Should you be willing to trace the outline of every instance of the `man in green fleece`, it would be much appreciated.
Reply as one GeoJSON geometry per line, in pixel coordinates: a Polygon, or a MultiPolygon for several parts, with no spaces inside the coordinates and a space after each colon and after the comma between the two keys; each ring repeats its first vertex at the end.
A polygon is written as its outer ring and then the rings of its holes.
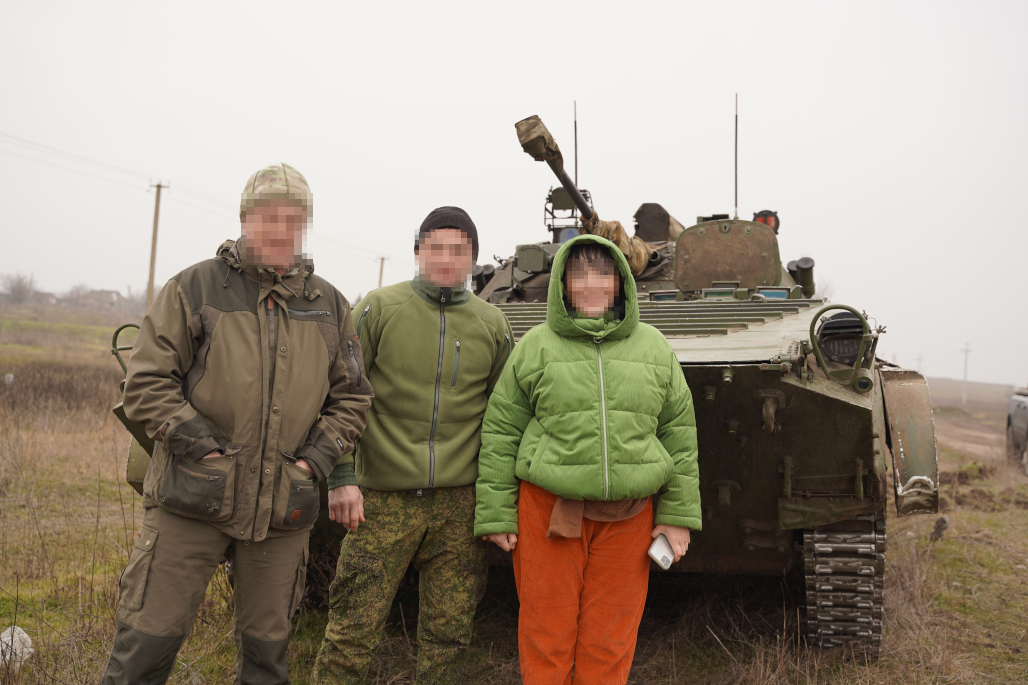
{"type": "Polygon", "coordinates": [[[357,305],[358,330],[367,376],[375,390],[367,428],[354,452],[343,457],[328,479],[330,516],[350,530],[343,542],[335,579],[331,585],[329,623],[314,669],[314,683],[363,683],[400,581],[411,561],[420,572],[417,683],[445,683],[462,681],[462,655],[471,641],[473,616],[486,581],[485,544],[473,535],[481,424],[492,389],[512,348],[512,330],[501,310],[474,296],[465,286],[478,252],[477,229],[468,214],[457,207],[441,207],[430,213],[421,226],[415,246],[419,269],[416,279],[372,291],[357,305]]]}

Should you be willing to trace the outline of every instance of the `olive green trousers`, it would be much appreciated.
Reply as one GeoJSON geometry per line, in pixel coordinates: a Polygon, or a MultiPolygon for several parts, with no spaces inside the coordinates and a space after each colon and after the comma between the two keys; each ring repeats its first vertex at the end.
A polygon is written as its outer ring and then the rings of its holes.
{"type": "Polygon", "coordinates": [[[331,584],[329,620],[312,677],[313,684],[364,684],[373,655],[379,644],[396,591],[410,563],[419,571],[419,614],[417,630],[418,648],[416,682],[422,685],[465,682],[466,651],[471,642],[474,613],[486,587],[485,543],[473,535],[475,486],[426,490],[420,495],[409,491],[387,492],[362,489],[366,522],[343,539],[336,577],[331,584]]]}
{"type": "Polygon", "coordinates": [[[240,685],[286,685],[289,680],[286,654],[293,615],[304,593],[309,533],[273,538],[261,542],[237,541],[202,521],[181,516],[156,508],[147,509],[128,564],[122,576],[116,620],[118,628],[103,685],[164,683],[171,673],[179,648],[191,629],[209,583],[223,556],[231,559],[234,575],[234,631],[237,651],[235,684],[240,685]]]}

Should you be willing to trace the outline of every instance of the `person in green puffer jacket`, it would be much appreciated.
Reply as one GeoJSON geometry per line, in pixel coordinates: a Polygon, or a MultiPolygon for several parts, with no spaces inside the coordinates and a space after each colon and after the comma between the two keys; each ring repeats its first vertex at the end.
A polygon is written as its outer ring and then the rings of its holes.
{"type": "Polygon", "coordinates": [[[626,683],[648,586],[649,559],[646,551],[654,537],[665,534],[678,560],[688,550],[689,531],[701,528],[696,432],[691,394],[676,357],[665,338],[654,328],[640,321],[635,285],[625,258],[613,243],[593,235],[580,235],[567,243],[555,254],[547,300],[547,322],[530,330],[517,344],[494,389],[484,418],[476,495],[475,533],[512,552],[520,602],[519,653],[524,684],[566,682],[573,669],[575,682],[626,683]]]}

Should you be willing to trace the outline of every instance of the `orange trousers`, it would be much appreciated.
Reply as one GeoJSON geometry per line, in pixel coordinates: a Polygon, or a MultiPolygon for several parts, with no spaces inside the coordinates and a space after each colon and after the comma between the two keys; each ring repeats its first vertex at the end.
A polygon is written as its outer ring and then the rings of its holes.
{"type": "Polygon", "coordinates": [[[545,537],[556,496],[526,481],[521,481],[518,505],[518,541],[512,557],[520,604],[518,636],[521,673],[524,685],[602,685],[627,683],[647,592],[650,561],[647,554],[653,525],[652,499],[643,511],[631,519],[615,522],[583,521],[582,538],[545,537]]]}

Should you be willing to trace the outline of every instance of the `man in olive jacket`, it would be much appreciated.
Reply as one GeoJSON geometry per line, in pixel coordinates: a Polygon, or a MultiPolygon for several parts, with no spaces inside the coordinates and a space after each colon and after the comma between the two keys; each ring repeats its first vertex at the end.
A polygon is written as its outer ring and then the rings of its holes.
{"type": "Polygon", "coordinates": [[[477,231],[470,217],[458,207],[441,207],[428,215],[421,227],[415,247],[419,265],[418,278],[373,291],[357,306],[358,328],[368,375],[376,390],[366,429],[354,454],[342,459],[329,480],[330,515],[350,529],[343,542],[335,580],[331,587],[329,625],[315,666],[314,683],[363,683],[400,581],[411,561],[420,573],[417,680],[421,683],[460,682],[462,654],[471,640],[474,611],[484,589],[486,572],[484,546],[473,532],[480,427],[490,393],[512,348],[512,332],[502,311],[473,295],[464,287],[477,254],[477,231]]]}
{"type": "Polygon", "coordinates": [[[103,684],[166,682],[181,644],[189,632],[210,580],[224,555],[232,560],[235,575],[234,617],[237,652],[235,683],[288,684],[287,650],[291,617],[303,594],[308,553],[308,536],[319,510],[318,481],[326,478],[364,429],[372,396],[347,301],[301,257],[304,232],[312,212],[310,191],[302,174],[286,164],[275,164],[254,173],[244,189],[240,213],[243,237],[222,244],[215,258],[196,264],[170,279],[144,317],[128,366],[123,405],[129,418],[142,424],[156,443],[144,484],[144,519],[121,582],[116,636],[103,684]]]}

